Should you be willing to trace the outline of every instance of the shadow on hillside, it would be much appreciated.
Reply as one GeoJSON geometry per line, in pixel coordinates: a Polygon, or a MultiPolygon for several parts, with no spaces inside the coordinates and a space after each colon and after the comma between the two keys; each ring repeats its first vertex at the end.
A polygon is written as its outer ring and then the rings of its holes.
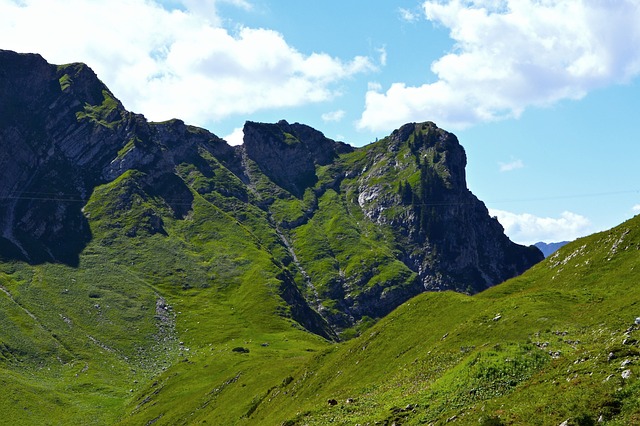
{"type": "Polygon", "coordinates": [[[7,261],[23,261],[33,265],[45,263],[59,263],[74,267],[79,266],[79,255],[91,240],[92,236],[88,221],[81,211],[83,203],[77,201],[43,200],[26,199],[11,206],[11,215],[7,210],[7,205],[0,207],[0,223],[3,223],[2,235],[0,235],[0,260],[7,261]]]}

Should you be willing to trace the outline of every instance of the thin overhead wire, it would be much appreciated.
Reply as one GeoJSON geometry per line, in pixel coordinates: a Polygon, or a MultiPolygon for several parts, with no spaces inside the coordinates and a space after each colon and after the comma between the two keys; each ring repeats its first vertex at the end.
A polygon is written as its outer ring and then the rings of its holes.
{"type": "MultiPolygon", "coordinates": [[[[591,193],[571,194],[512,199],[481,200],[486,204],[522,203],[540,201],[563,200],[582,198],[596,198],[629,194],[640,194],[640,189],[634,189],[632,190],[623,190],[591,193]]],[[[85,203],[89,200],[80,198],[77,194],[66,194],[57,192],[32,192],[28,191],[17,194],[12,194],[5,196],[0,196],[0,201],[19,200],[47,201],[75,203],[85,203]]],[[[457,202],[428,202],[416,204],[420,206],[458,206],[471,204],[475,203],[457,202]]],[[[192,203],[185,203],[183,199],[170,199],[164,198],[164,201],[173,205],[189,205],[192,203]]]]}
{"type": "Polygon", "coordinates": [[[632,190],[625,190],[591,193],[574,194],[551,196],[537,197],[533,198],[511,199],[488,201],[484,202],[494,204],[503,203],[527,202],[538,201],[543,201],[560,200],[580,198],[588,198],[603,197],[608,196],[629,194],[636,193],[636,194],[640,193],[640,190],[636,189],[632,190]]]}

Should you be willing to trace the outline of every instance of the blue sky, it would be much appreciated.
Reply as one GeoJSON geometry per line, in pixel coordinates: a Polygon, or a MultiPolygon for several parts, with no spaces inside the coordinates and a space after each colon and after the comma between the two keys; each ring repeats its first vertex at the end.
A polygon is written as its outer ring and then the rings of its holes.
{"type": "Polygon", "coordinates": [[[640,212],[638,113],[640,109],[640,2],[636,0],[416,0],[339,1],[249,0],[110,0],[0,0],[0,48],[41,54],[51,63],[85,62],[90,65],[128,109],[157,121],[176,117],[205,128],[235,144],[241,140],[240,130],[245,120],[273,122],[283,119],[312,125],[327,136],[360,146],[385,136],[406,122],[430,120],[456,134],[468,153],[467,185],[501,221],[511,239],[520,243],[569,240],[614,226],[640,212]]]}

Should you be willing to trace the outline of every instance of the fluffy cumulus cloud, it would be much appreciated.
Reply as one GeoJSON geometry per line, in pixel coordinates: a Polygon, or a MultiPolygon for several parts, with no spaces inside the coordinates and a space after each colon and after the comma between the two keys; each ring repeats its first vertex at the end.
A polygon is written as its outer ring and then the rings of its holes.
{"type": "Polygon", "coordinates": [[[566,211],[556,218],[548,217],[539,217],[528,213],[518,214],[501,210],[489,209],[490,214],[498,218],[498,220],[504,228],[506,234],[511,240],[521,244],[533,244],[537,242],[542,241],[549,243],[553,242],[570,241],[582,236],[587,235],[592,232],[591,227],[591,222],[585,217],[578,214],[566,211]]]}
{"type": "Polygon", "coordinates": [[[603,1],[597,0],[431,0],[423,3],[424,14],[428,20],[447,29],[455,43],[455,49],[432,63],[431,70],[436,79],[430,83],[425,69],[425,84],[412,87],[398,81],[384,90],[369,90],[366,96],[366,105],[358,127],[373,130],[386,130],[404,122],[431,119],[449,128],[463,128],[477,123],[520,116],[528,106],[547,106],[564,99],[578,99],[597,88],[628,81],[640,73],[640,3],[636,0],[603,1]]]}
{"type": "Polygon", "coordinates": [[[4,49],[40,53],[51,63],[87,62],[129,110],[142,113],[152,120],[163,120],[178,116],[191,124],[200,125],[222,119],[234,114],[247,114],[263,109],[295,106],[327,100],[339,95],[338,83],[349,77],[375,68],[370,58],[359,56],[343,60],[324,53],[302,53],[287,43],[281,34],[270,29],[239,27],[232,31],[223,27],[215,5],[223,1],[248,10],[252,5],[245,0],[168,1],[158,2],[151,0],[113,0],[106,2],[82,0],[0,0],[0,36],[4,49]]]}
{"type": "Polygon", "coordinates": [[[230,134],[223,137],[223,138],[228,144],[232,146],[241,145],[243,144],[244,134],[243,129],[244,128],[240,127],[239,128],[235,128],[230,134]]]}

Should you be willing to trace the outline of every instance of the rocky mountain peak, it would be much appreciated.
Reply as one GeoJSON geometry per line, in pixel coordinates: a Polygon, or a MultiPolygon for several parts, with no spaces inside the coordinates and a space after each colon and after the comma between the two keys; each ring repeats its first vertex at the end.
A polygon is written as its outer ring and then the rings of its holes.
{"type": "Polygon", "coordinates": [[[359,205],[369,219],[382,225],[389,225],[399,230],[398,244],[405,252],[405,263],[418,273],[422,286],[430,290],[453,289],[472,293],[482,290],[517,274],[542,259],[541,253],[533,247],[524,247],[510,242],[499,222],[489,216],[487,207],[467,189],[465,170],[467,162],[466,153],[455,135],[437,127],[433,122],[407,123],[370,147],[363,171],[358,178],[359,205]]]}
{"type": "Polygon", "coordinates": [[[239,174],[239,165],[234,150],[218,137],[204,130],[185,125],[180,119],[161,123],[149,123],[142,115],[130,113],[87,65],[78,63],[58,66],[48,64],[40,55],[0,51],[0,194],[3,198],[0,204],[0,256],[25,259],[31,262],[55,261],[76,264],[79,253],[91,238],[89,225],[81,210],[96,186],[113,180],[129,170],[136,169],[147,173],[149,186],[170,195],[175,209],[180,215],[186,212],[191,195],[183,181],[176,182],[174,169],[178,163],[199,157],[199,149],[207,150],[239,174]]]}
{"type": "Polygon", "coordinates": [[[8,253],[33,261],[57,259],[72,263],[76,261],[78,251],[90,237],[89,227],[81,211],[82,205],[88,198],[100,172],[100,163],[119,150],[121,140],[106,123],[113,120],[122,120],[129,115],[88,66],[81,64],[58,66],[48,64],[40,55],[0,51],[0,140],[2,144],[0,151],[1,182],[0,191],[3,201],[0,205],[0,254],[8,253]],[[102,125],[94,126],[98,120],[102,125]]]}
{"type": "Polygon", "coordinates": [[[353,150],[349,145],[326,138],[322,133],[308,126],[298,123],[290,124],[284,119],[275,124],[257,123],[248,121],[244,127],[244,141],[243,148],[248,158],[256,162],[262,171],[266,175],[281,187],[297,197],[301,196],[306,188],[314,185],[317,181],[315,170],[316,165],[325,165],[336,159],[339,154],[349,152],[353,150]]]}
{"type": "Polygon", "coordinates": [[[418,162],[428,164],[436,170],[439,176],[445,180],[448,185],[452,185],[461,189],[467,189],[465,169],[467,164],[467,159],[465,151],[455,135],[437,127],[434,122],[424,122],[422,123],[408,123],[393,132],[389,138],[392,144],[398,146],[402,144],[407,144],[418,162]]]}

